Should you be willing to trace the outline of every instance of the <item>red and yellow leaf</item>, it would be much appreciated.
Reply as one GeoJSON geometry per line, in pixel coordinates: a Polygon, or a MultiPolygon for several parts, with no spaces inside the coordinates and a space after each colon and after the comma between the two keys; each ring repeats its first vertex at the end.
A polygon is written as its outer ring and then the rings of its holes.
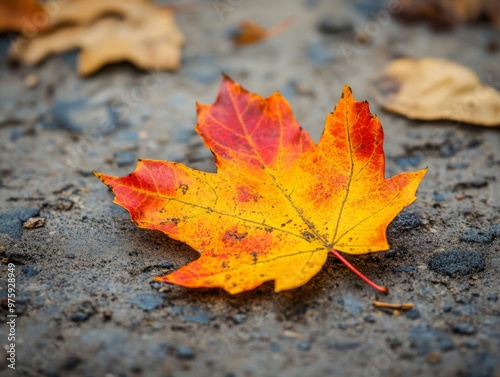
{"type": "Polygon", "coordinates": [[[308,282],[324,265],[329,251],[336,250],[347,253],[358,254],[387,250],[386,228],[400,210],[415,200],[415,192],[426,170],[399,174],[389,179],[384,178],[385,163],[382,128],[378,118],[370,113],[368,102],[355,102],[349,87],[345,87],[341,99],[332,113],[327,116],[325,129],[317,146],[295,120],[288,102],[277,92],[266,99],[247,91],[225,76],[216,101],[213,105],[198,105],[198,122],[196,129],[215,156],[217,173],[200,172],[175,162],[140,160],[134,172],[122,178],[96,173],[97,177],[116,193],[115,203],[127,209],[134,223],[141,228],[161,230],[172,238],[185,242],[200,253],[200,258],[172,273],[155,280],[191,287],[220,287],[233,294],[252,289],[267,281],[274,281],[276,291],[295,288],[308,282]]]}

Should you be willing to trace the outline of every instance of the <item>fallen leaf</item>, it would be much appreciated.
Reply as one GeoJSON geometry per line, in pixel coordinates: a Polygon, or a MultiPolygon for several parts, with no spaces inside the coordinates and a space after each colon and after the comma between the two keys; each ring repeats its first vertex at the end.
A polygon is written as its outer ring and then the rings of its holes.
{"type": "Polygon", "coordinates": [[[500,26],[500,2],[497,0],[402,0],[399,4],[399,8],[398,17],[406,21],[427,20],[437,29],[448,29],[458,24],[469,23],[476,22],[483,18],[489,19],[495,25],[500,26]]]}
{"type": "Polygon", "coordinates": [[[156,6],[145,0],[130,0],[126,2],[114,0],[71,0],[60,5],[60,12],[56,12],[51,21],[53,25],[60,25],[50,31],[38,35],[31,39],[21,39],[14,42],[10,50],[10,58],[27,65],[35,65],[52,54],[61,53],[77,48],[81,49],[78,59],[78,72],[84,76],[94,73],[107,64],[128,61],[140,68],[160,70],[176,69],[181,63],[181,48],[184,42],[184,38],[175,21],[174,14],[170,9],[156,6]]]}
{"type": "Polygon", "coordinates": [[[368,102],[356,102],[348,85],[334,111],[327,116],[325,129],[317,146],[297,122],[286,99],[279,93],[263,98],[246,90],[225,76],[215,103],[211,105],[197,105],[198,117],[197,131],[214,154],[217,174],[198,171],[178,163],[141,159],[133,173],[121,178],[99,173],[94,174],[116,194],[114,202],[128,210],[134,223],[139,227],[160,230],[172,238],[187,243],[201,254],[200,258],[172,273],[154,280],[190,287],[220,287],[233,294],[253,289],[265,282],[274,280],[276,292],[304,285],[322,268],[329,252],[359,254],[387,250],[386,228],[400,210],[415,200],[415,192],[426,171],[402,173],[389,179],[384,179],[385,159],[383,148],[383,131],[378,118],[370,113],[368,102]]]}
{"type": "Polygon", "coordinates": [[[269,29],[266,29],[259,25],[251,21],[245,20],[241,21],[237,30],[235,34],[233,35],[232,40],[235,45],[242,45],[253,44],[263,40],[264,39],[268,39],[276,35],[285,29],[293,20],[292,16],[277,25],[269,29]]]}
{"type": "Polygon", "coordinates": [[[482,84],[476,74],[469,69],[456,63],[442,59],[426,58],[420,59],[405,58],[396,60],[389,64],[375,83],[375,99],[384,108],[412,119],[433,120],[445,119],[485,126],[500,126],[500,93],[492,87],[482,84]]]}
{"type": "Polygon", "coordinates": [[[28,30],[33,31],[34,28],[41,30],[48,26],[48,17],[42,5],[37,2],[37,0],[0,0],[0,33],[8,32],[10,31],[23,33],[28,30]]]}

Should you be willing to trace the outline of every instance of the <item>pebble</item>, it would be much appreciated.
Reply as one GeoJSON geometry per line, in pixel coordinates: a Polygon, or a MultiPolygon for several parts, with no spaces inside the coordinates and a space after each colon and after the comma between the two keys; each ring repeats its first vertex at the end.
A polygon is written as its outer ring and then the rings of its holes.
{"type": "Polygon", "coordinates": [[[57,129],[63,129],[75,133],[81,133],[84,128],[80,120],[77,119],[78,113],[82,113],[88,109],[88,100],[79,99],[81,100],[61,101],[57,102],[50,110],[50,121],[43,122],[43,127],[50,130],[57,129]]]}
{"type": "Polygon", "coordinates": [[[415,167],[419,165],[421,163],[422,159],[420,155],[414,155],[412,156],[400,156],[395,158],[394,160],[397,165],[403,169],[406,169],[410,167],[415,167]]]}
{"type": "Polygon", "coordinates": [[[445,197],[442,193],[438,191],[434,191],[433,193],[434,199],[436,202],[441,203],[445,201],[445,197]]]}
{"type": "Polygon", "coordinates": [[[171,309],[174,314],[181,314],[184,320],[188,322],[203,324],[208,324],[212,321],[212,316],[203,309],[197,306],[191,305],[189,306],[173,306],[171,309]]]}
{"type": "Polygon", "coordinates": [[[408,273],[412,273],[416,272],[416,267],[412,266],[400,266],[398,267],[394,267],[391,271],[394,273],[398,273],[403,272],[408,273]]]}
{"type": "Polygon", "coordinates": [[[244,323],[246,321],[247,317],[245,314],[239,313],[241,314],[237,314],[231,317],[230,317],[233,322],[238,325],[244,323]]]}
{"type": "Polygon", "coordinates": [[[485,258],[486,254],[482,252],[451,250],[452,251],[439,252],[435,253],[431,258],[428,265],[430,269],[441,274],[450,276],[456,274],[466,275],[485,270],[485,258]]]}
{"type": "Polygon", "coordinates": [[[472,230],[468,232],[461,236],[460,240],[465,242],[486,244],[490,243],[498,236],[500,236],[500,225],[496,225],[486,230],[472,230]]]}
{"type": "Polygon", "coordinates": [[[376,321],[374,316],[370,314],[364,317],[364,321],[368,323],[375,323],[376,321]]]}
{"type": "Polygon", "coordinates": [[[21,268],[23,275],[29,278],[37,275],[40,273],[40,269],[33,268],[27,265],[26,265],[21,268]]]}
{"type": "Polygon", "coordinates": [[[426,358],[427,363],[431,364],[432,365],[438,364],[440,363],[442,358],[441,353],[437,351],[432,351],[434,352],[429,353],[426,358]]]}
{"type": "Polygon", "coordinates": [[[180,345],[176,347],[176,356],[181,359],[193,359],[195,356],[195,352],[188,346],[184,345],[180,345]]]}
{"type": "Polygon", "coordinates": [[[131,165],[137,162],[137,158],[135,154],[132,152],[118,152],[114,154],[114,159],[117,165],[120,167],[131,165]]]}
{"type": "Polygon", "coordinates": [[[405,314],[408,319],[415,320],[419,318],[420,318],[420,312],[416,309],[412,309],[408,311],[407,310],[406,314],[405,314]]]}
{"type": "Polygon", "coordinates": [[[457,334],[464,335],[472,335],[476,333],[476,328],[473,326],[469,324],[465,323],[458,323],[452,326],[452,331],[457,334]]]}
{"type": "Polygon", "coordinates": [[[455,348],[455,346],[451,338],[447,335],[439,330],[436,329],[427,324],[421,324],[412,328],[409,333],[409,336],[411,347],[415,349],[419,355],[426,355],[433,351],[439,351],[444,352],[449,351],[455,348]]]}
{"type": "Polygon", "coordinates": [[[326,35],[333,35],[345,32],[353,31],[354,27],[353,23],[350,19],[345,17],[345,15],[340,16],[333,14],[327,15],[321,18],[319,22],[317,27],[319,32],[326,35]]]}
{"type": "Polygon", "coordinates": [[[487,300],[490,301],[497,302],[498,300],[498,295],[497,293],[493,293],[487,296],[487,300]]]}
{"type": "Polygon", "coordinates": [[[128,302],[133,304],[139,308],[145,311],[150,311],[155,309],[159,307],[163,304],[163,299],[161,295],[156,293],[146,292],[141,292],[132,297],[127,300],[128,302]]]}
{"type": "Polygon", "coordinates": [[[476,180],[469,181],[465,181],[456,183],[452,188],[452,191],[467,190],[465,189],[476,188],[482,188],[488,186],[488,181],[484,179],[474,179],[476,180]]]}
{"type": "Polygon", "coordinates": [[[309,351],[311,349],[311,345],[310,342],[305,341],[301,341],[297,343],[297,349],[301,351],[309,351]]]}
{"type": "Polygon", "coordinates": [[[328,344],[328,348],[333,349],[339,350],[343,351],[350,350],[357,348],[362,344],[358,342],[333,342],[328,344]]]}
{"type": "Polygon", "coordinates": [[[163,261],[165,262],[161,262],[156,265],[156,267],[167,269],[174,267],[174,264],[172,262],[168,261],[163,261]]]}
{"type": "Polygon", "coordinates": [[[74,322],[83,322],[87,320],[90,316],[90,314],[81,312],[77,312],[77,313],[72,314],[69,319],[74,322]]]}
{"type": "Polygon", "coordinates": [[[411,212],[407,212],[403,211],[395,218],[391,224],[391,227],[394,227],[399,230],[408,230],[416,228],[423,224],[421,219],[418,213],[411,212]]]}

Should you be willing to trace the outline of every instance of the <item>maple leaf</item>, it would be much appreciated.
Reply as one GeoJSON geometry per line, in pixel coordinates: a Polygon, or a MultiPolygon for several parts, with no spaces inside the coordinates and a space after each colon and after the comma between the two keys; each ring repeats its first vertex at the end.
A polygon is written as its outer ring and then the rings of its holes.
{"type": "Polygon", "coordinates": [[[355,102],[349,86],[345,86],[341,99],[332,113],[327,116],[325,129],[317,146],[295,120],[288,102],[277,92],[266,99],[249,92],[225,76],[216,101],[213,105],[197,105],[198,121],[196,129],[215,156],[217,173],[201,172],[175,162],[140,160],[134,172],[122,178],[96,173],[94,174],[116,194],[115,203],[129,210],[133,223],[142,228],[157,229],[191,246],[202,254],[198,259],[170,274],[154,280],[190,287],[220,287],[232,294],[252,289],[267,281],[275,280],[275,292],[293,288],[304,284],[320,271],[330,251],[347,263],[338,251],[357,254],[387,250],[386,228],[401,209],[415,200],[415,192],[426,170],[396,175],[389,179],[384,179],[383,131],[378,118],[370,114],[368,102],[355,102]]]}

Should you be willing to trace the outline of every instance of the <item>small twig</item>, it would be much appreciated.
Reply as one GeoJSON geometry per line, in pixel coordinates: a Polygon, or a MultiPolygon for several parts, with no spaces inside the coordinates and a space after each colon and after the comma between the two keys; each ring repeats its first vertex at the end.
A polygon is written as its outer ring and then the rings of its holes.
{"type": "Polygon", "coordinates": [[[414,305],[411,303],[389,303],[377,301],[373,301],[373,305],[378,308],[385,308],[399,310],[409,310],[413,309],[414,305]]]}

